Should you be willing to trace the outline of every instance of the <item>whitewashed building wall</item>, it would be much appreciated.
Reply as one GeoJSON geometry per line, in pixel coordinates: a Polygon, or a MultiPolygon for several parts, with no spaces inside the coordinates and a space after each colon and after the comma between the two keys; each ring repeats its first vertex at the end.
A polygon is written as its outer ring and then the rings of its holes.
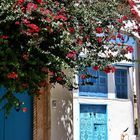
{"type": "MultiPolygon", "coordinates": [[[[108,91],[107,96],[106,98],[102,97],[97,97],[79,96],[79,90],[76,90],[71,92],[59,85],[57,85],[51,90],[52,94],[52,109],[51,113],[52,121],[51,127],[52,131],[52,140],[80,140],[80,104],[97,105],[106,105],[107,107],[107,140],[121,140],[121,134],[122,136],[124,130],[129,129],[126,131],[127,137],[125,138],[129,137],[129,140],[135,140],[134,135],[134,118],[133,99],[134,89],[135,85],[134,78],[135,67],[132,67],[132,63],[124,62],[123,62],[119,65],[118,63],[117,68],[126,69],[128,70],[128,77],[127,75],[128,83],[128,99],[122,99],[116,98],[115,88],[115,74],[113,73],[108,74],[108,91]]],[[[136,44],[134,44],[134,47],[136,47],[136,44]]],[[[76,80],[78,81],[78,76],[76,80]]],[[[132,57],[132,55],[129,56],[132,57]]]]}

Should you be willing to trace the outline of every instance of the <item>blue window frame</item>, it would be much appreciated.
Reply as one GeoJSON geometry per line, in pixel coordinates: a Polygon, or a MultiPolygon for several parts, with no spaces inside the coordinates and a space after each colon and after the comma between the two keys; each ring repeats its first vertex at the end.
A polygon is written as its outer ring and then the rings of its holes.
{"type": "MultiPolygon", "coordinates": [[[[107,87],[108,83],[107,85],[107,74],[105,72],[101,71],[98,70],[98,71],[93,70],[90,66],[89,69],[88,67],[86,73],[93,76],[94,77],[88,77],[85,79],[80,78],[80,75],[79,78],[79,95],[84,96],[90,96],[103,97],[107,97],[108,88],[107,87]],[[86,83],[90,83],[91,84],[86,84],[86,83]]],[[[85,74],[83,73],[85,72],[81,73],[79,74],[85,74]]]]}
{"type": "Polygon", "coordinates": [[[127,69],[117,69],[115,73],[115,79],[116,93],[116,97],[118,98],[127,99],[128,97],[128,92],[127,77],[127,69]]]}

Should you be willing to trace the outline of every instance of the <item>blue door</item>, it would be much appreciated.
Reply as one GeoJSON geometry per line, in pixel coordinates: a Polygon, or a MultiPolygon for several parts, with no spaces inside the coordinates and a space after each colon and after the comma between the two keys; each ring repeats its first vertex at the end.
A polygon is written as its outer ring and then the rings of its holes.
{"type": "Polygon", "coordinates": [[[80,140],[107,140],[107,117],[106,106],[104,105],[86,105],[82,104],[81,106],[80,104],[80,140]]]}
{"type": "MultiPolygon", "coordinates": [[[[30,96],[26,93],[24,94],[20,94],[19,92],[18,97],[22,102],[24,102],[27,108],[27,112],[25,113],[24,113],[21,111],[17,112],[14,108],[11,112],[10,114],[6,119],[5,114],[5,110],[2,110],[0,113],[0,140],[32,140],[32,122],[32,100],[30,96]]],[[[0,96],[4,93],[4,89],[0,88],[0,96]]],[[[0,108],[2,105],[3,104],[0,104],[0,108]]]]}

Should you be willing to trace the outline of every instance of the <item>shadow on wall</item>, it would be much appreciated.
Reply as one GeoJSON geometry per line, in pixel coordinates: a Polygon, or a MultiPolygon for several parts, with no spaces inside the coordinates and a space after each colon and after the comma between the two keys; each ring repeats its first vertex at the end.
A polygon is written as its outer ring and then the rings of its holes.
{"type": "Polygon", "coordinates": [[[52,122],[51,126],[52,130],[52,140],[73,140],[73,105],[72,94],[66,89],[61,87],[61,86],[57,86],[53,89],[52,90],[52,110],[51,112],[52,122]]]}

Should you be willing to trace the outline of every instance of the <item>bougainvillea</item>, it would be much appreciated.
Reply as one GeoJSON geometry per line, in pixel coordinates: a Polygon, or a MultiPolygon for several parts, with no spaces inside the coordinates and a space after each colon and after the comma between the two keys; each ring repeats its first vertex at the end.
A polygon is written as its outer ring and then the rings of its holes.
{"type": "Polygon", "coordinates": [[[128,0],[132,15],[133,15],[133,20],[135,28],[132,30],[135,32],[140,36],[140,10],[139,12],[140,8],[138,8],[138,4],[136,4],[140,2],[139,0],[128,0]]]}
{"type": "MultiPolygon", "coordinates": [[[[133,47],[125,45],[125,37],[120,30],[126,30],[124,22],[127,23],[128,17],[124,15],[120,15],[117,11],[117,2],[97,2],[90,5],[86,3],[67,0],[49,0],[45,1],[41,0],[37,0],[33,2],[26,0],[19,0],[15,2],[9,2],[1,1],[0,4],[0,80],[0,85],[7,88],[5,95],[0,96],[2,101],[4,99],[8,102],[3,106],[9,111],[11,107],[20,107],[20,102],[16,96],[18,94],[24,94],[25,89],[32,96],[40,94],[40,87],[47,87],[48,83],[47,80],[49,76],[49,83],[53,84],[58,83],[71,89],[74,87],[71,80],[72,78],[65,73],[65,69],[68,69],[72,73],[76,71],[83,71],[88,67],[93,67],[93,70],[102,70],[107,73],[116,71],[112,64],[124,60],[129,60],[126,55],[133,52],[133,47]],[[115,41],[119,38],[119,44],[115,41]],[[82,52],[85,56],[83,57],[80,55],[82,52]]],[[[81,75],[81,78],[85,79],[87,75],[81,75]]],[[[27,110],[23,108],[24,112],[27,110]]]]}

